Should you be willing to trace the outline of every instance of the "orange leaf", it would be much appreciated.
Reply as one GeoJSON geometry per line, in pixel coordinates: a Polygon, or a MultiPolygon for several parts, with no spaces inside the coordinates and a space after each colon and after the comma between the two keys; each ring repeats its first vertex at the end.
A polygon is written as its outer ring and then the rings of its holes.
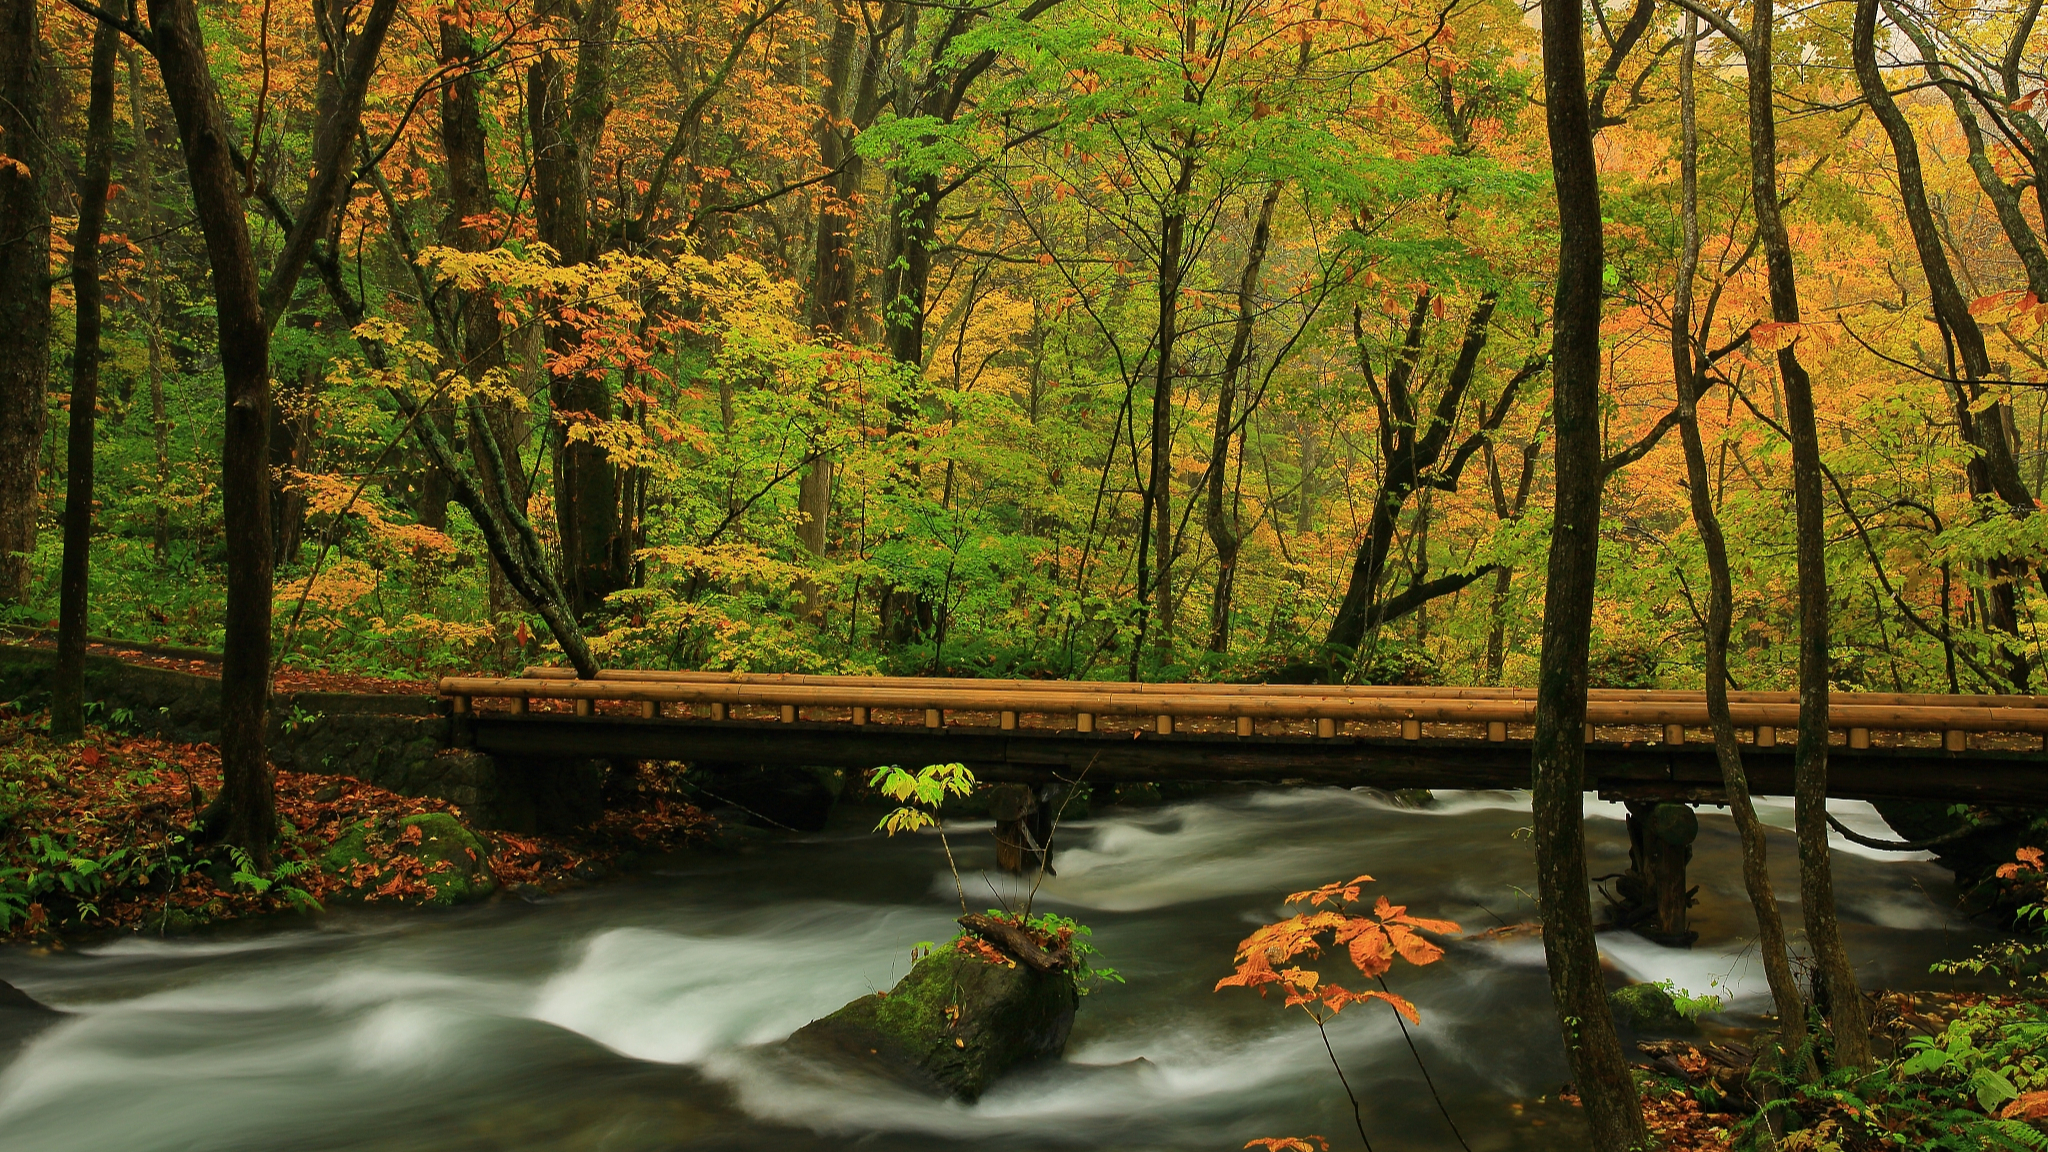
{"type": "Polygon", "coordinates": [[[1999,1114],[2001,1119],[2030,1121],[2048,1118],[2048,1091],[2033,1091],[2024,1093],[2007,1104],[1999,1114]]]}
{"type": "Polygon", "coordinates": [[[1393,948],[1386,932],[1377,926],[1369,926],[1369,931],[1361,932],[1350,941],[1349,955],[1355,966],[1367,977],[1376,977],[1382,975],[1391,969],[1394,954],[1393,948]]]}

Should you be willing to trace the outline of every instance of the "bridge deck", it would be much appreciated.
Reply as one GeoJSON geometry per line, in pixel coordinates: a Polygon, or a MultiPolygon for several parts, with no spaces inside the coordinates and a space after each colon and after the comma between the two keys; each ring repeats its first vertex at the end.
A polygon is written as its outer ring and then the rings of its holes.
{"type": "MultiPolygon", "coordinates": [[[[1390,788],[1516,788],[1528,785],[1533,694],[1511,690],[904,680],[617,671],[588,682],[533,670],[521,678],[446,678],[440,688],[456,713],[460,741],[500,756],[547,758],[582,756],[865,768],[888,763],[966,762],[987,780],[1087,777],[1095,781],[1282,781],[1390,788]],[[1108,717],[1121,717],[1136,730],[1104,731],[1108,717]]],[[[1843,733],[1830,758],[1830,795],[1866,799],[1917,799],[2011,805],[2048,805],[2048,757],[2036,749],[2048,728],[2048,697],[1966,698],[1842,693],[1830,714],[1843,733]]],[[[1713,800],[1720,794],[1720,772],[1706,734],[1702,693],[1595,693],[1587,736],[1587,785],[1609,795],[1713,800]]],[[[1793,756],[1776,731],[1796,724],[1797,704],[1787,693],[1750,693],[1733,702],[1752,788],[1761,795],[1790,793],[1793,756]]]]}

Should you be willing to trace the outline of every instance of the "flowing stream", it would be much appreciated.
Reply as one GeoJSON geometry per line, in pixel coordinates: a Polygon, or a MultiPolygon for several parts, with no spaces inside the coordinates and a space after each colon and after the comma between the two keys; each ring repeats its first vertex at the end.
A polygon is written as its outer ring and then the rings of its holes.
{"type": "MultiPolygon", "coordinates": [[[[872,813],[840,812],[830,832],[738,853],[689,858],[659,872],[529,903],[512,899],[447,913],[333,912],[317,922],[176,941],[138,937],[66,954],[0,953],[0,978],[70,1014],[0,1059],[0,1148],[54,1152],[347,1149],[408,1150],[913,1149],[1237,1150],[1251,1137],[1322,1133],[1340,1150],[1359,1147],[1349,1108],[1313,1024],[1244,990],[1211,991],[1243,935],[1281,914],[1285,892],[1370,872],[1377,892],[1421,915],[1459,920],[1472,935],[1431,968],[1396,967],[1389,984],[1421,1007],[1412,1041],[1471,1149],[1575,1149],[1580,1129],[1572,1110],[1542,1101],[1567,1079],[1537,938],[1477,939],[1479,930],[1530,919],[1533,875],[1525,794],[1445,792],[1424,809],[1402,809],[1363,791],[1270,790],[1144,809],[1110,809],[1062,829],[1063,848],[1036,904],[1090,924],[1103,959],[1125,977],[1084,998],[1065,1061],[1011,1075],[974,1106],[931,1100],[779,1059],[764,1045],[905,973],[913,944],[947,938],[959,902],[937,837],[871,835],[872,813]]],[[[1953,914],[1949,875],[1924,858],[1836,844],[1836,883],[1843,927],[1866,986],[1943,987],[1926,965],[1990,935],[1953,914]]],[[[1726,1009],[1707,1025],[1739,1027],[1768,1006],[1728,817],[1706,808],[1690,878],[1700,886],[1697,948],[1666,950],[1625,932],[1601,935],[1617,973],[1725,996],[1726,1009]]],[[[1367,1004],[1345,1012],[1328,1031],[1379,1152],[1458,1147],[1390,1011],[1367,1004]]],[[[1015,880],[996,876],[985,823],[952,830],[970,908],[1021,898],[1015,880]]],[[[1587,801],[1592,873],[1627,867],[1620,807],[1587,801]]],[[[1791,836],[1774,834],[1771,865],[1789,924],[1799,916],[1791,836]]],[[[1836,803],[1835,812],[1858,830],[1886,831],[1867,805],[1836,803]]],[[[1764,805],[1765,820],[1789,827],[1790,805],[1764,805]]]]}

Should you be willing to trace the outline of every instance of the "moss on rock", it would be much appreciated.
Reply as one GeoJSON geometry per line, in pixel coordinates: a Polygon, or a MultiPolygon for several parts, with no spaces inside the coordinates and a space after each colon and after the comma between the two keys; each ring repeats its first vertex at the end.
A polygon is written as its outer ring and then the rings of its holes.
{"type": "Polygon", "coordinates": [[[342,879],[345,897],[367,901],[388,900],[444,906],[481,898],[497,887],[486,862],[488,848],[481,839],[448,813],[433,812],[408,816],[396,821],[363,821],[349,827],[326,848],[321,860],[322,867],[342,879]]]}
{"type": "Polygon", "coordinates": [[[1079,999],[1071,972],[1041,973],[1024,965],[991,963],[947,945],[924,958],[892,990],[863,997],[798,1031],[787,1043],[794,1052],[848,1062],[928,1091],[975,1101],[1002,1072],[1018,1064],[1062,1054],[1079,999]]]}
{"type": "Polygon", "coordinates": [[[1624,1024],[1640,1032],[1697,1032],[1697,1025],[1680,1013],[1670,993],[1662,986],[1652,983],[1634,983],[1609,992],[1609,1001],[1618,1019],[1624,1024]]]}

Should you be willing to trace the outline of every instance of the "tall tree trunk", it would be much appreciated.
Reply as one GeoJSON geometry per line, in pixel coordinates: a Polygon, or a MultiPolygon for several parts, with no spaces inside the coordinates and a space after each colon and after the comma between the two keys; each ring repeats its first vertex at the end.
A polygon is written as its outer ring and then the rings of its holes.
{"type": "Polygon", "coordinates": [[[1242,542],[1233,517],[1225,511],[1230,447],[1238,416],[1234,409],[1238,382],[1248,357],[1256,318],[1256,290],[1270,242],[1272,219],[1284,185],[1274,180],[1263,197],[1239,281],[1231,346],[1225,361],[1219,387],[1206,483],[1205,528],[1217,552],[1218,568],[1212,600],[1208,649],[1219,654],[1228,650],[1236,564],[1242,542]]]}
{"type": "Polygon", "coordinates": [[[1149,474],[1140,516],[1139,599],[1142,605],[1147,599],[1146,533],[1152,555],[1149,616],[1140,616],[1139,637],[1133,652],[1133,680],[1148,625],[1152,625],[1157,664],[1171,664],[1174,626],[1172,584],[1173,525],[1171,492],[1173,441],[1172,412],[1178,333],[1178,313],[1187,212],[1186,203],[1198,166],[1195,156],[1196,142],[1191,138],[1184,141],[1178,176],[1162,211],[1155,344],[1155,365],[1151,405],[1149,474]]]}
{"type": "MultiPolygon", "coordinates": [[[[1830,628],[1820,450],[1810,377],[1796,355],[1796,339],[1787,341],[1777,353],[1792,451],[1796,531],[1796,563],[1800,611],[1800,724],[1795,756],[1795,806],[1801,877],[1802,913],[1841,1064],[1866,1066],[1872,1057],[1861,995],[1836,920],[1826,817],[1830,674],[1829,639],[1830,628]]],[[[1782,216],[1777,184],[1773,71],[1774,0],[1755,0],[1747,54],[1752,200],[1764,246],[1773,320],[1798,325],[1800,316],[1793,255],[1782,216]]]]}
{"type": "Polygon", "coordinates": [[[168,490],[170,483],[169,452],[169,422],[163,387],[163,358],[161,262],[157,223],[155,143],[150,137],[143,95],[142,65],[134,49],[124,45],[122,51],[128,75],[128,91],[134,138],[135,199],[139,206],[144,283],[145,334],[156,486],[152,502],[152,541],[154,558],[159,565],[166,561],[169,544],[168,490]]]}
{"type": "Polygon", "coordinates": [[[1688,12],[1680,61],[1682,218],[1683,246],[1671,313],[1671,353],[1691,509],[1707,560],[1710,588],[1704,643],[1707,705],[1724,791],[1740,839],[1743,881],[1758,925],[1758,946],[1778,1015],[1781,1052],[1798,1051],[1805,1033],[1805,1005],[1790,966],[1785,930],[1768,872],[1765,830],[1754,809],[1728,701],[1727,651],[1732,624],[1732,577],[1723,531],[1715,508],[1696,405],[1702,391],[1691,333],[1693,321],[1693,285],[1700,254],[1697,195],[1698,142],[1694,83],[1698,17],[1688,12]]]}
{"type": "Polygon", "coordinates": [[[1604,241],[1583,46],[1584,16],[1581,0],[1543,0],[1541,11],[1546,118],[1561,231],[1552,352],[1556,493],[1549,555],[1532,760],[1534,841],[1545,950],[1552,994],[1573,1075],[1598,1152],[1622,1152],[1647,1145],[1648,1135],[1630,1071],[1615,1032],[1593,932],[1583,830],[1584,746],[1588,654],[1597,570],[1603,469],[1600,400],[1604,241]]]}
{"type": "Polygon", "coordinates": [[[274,802],[265,745],[270,650],[271,564],[267,438],[269,422],[269,331],[243,207],[238,168],[218,101],[193,0],[149,0],[154,48],[182,141],[192,196],[211,266],[226,405],[221,474],[228,572],[221,692],[224,836],[267,870],[275,828],[274,802]]]}
{"type": "MultiPolygon", "coordinates": [[[[846,106],[862,21],[849,0],[834,3],[835,20],[826,55],[826,76],[817,135],[820,165],[832,174],[819,198],[809,311],[812,331],[822,338],[848,341],[858,272],[852,230],[862,166],[843,123],[847,113],[862,110],[846,106]]],[[[808,465],[799,482],[798,509],[802,517],[797,530],[799,541],[815,559],[824,556],[829,535],[833,466],[831,455],[820,453],[808,465]]],[[[798,584],[804,617],[822,621],[824,605],[817,582],[806,575],[798,584]]]]}
{"type": "Polygon", "coordinates": [[[94,443],[101,351],[100,245],[111,178],[115,63],[119,47],[119,32],[109,24],[96,25],[91,59],[85,156],[79,184],[79,215],[73,241],[72,272],[76,311],[67,451],[67,486],[60,584],[60,620],[50,722],[52,736],[65,740],[83,734],[84,669],[88,623],[88,591],[95,483],[94,443]]]}
{"type": "MultiPolygon", "coordinates": [[[[588,0],[577,23],[577,66],[573,86],[554,54],[544,51],[530,70],[527,99],[533,150],[533,200],[538,237],[554,248],[562,265],[577,265],[593,258],[597,251],[589,218],[590,163],[610,110],[611,50],[619,19],[616,0],[588,0]]],[[[587,439],[573,438],[571,428],[613,420],[615,406],[606,372],[601,369],[550,376],[556,510],[562,560],[562,581],[578,614],[600,609],[607,595],[626,586],[626,540],[620,528],[618,473],[604,449],[587,439]]],[[[558,354],[572,350],[580,339],[572,323],[549,324],[549,349],[558,354]]]]}
{"type": "MultiPolygon", "coordinates": [[[[441,91],[440,126],[448,183],[448,212],[439,226],[443,242],[463,252],[483,252],[491,240],[475,221],[493,210],[487,155],[487,134],[482,115],[478,71],[482,64],[469,29],[452,11],[443,14],[439,28],[441,65],[455,69],[441,91]]],[[[525,409],[513,399],[494,397],[478,401],[484,421],[469,428],[470,455],[482,481],[477,489],[480,499],[495,501],[498,487],[493,460],[504,459],[512,471],[505,485],[523,518],[529,495],[526,474],[518,464],[525,435],[525,409]],[[485,446],[484,437],[493,438],[495,452],[485,446]]],[[[456,292],[450,311],[459,332],[460,370],[473,381],[505,368],[508,360],[496,300],[488,288],[472,292],[456,292]]],[[[516,660],[514,628],[507,618],[520,604],[497,555],[492,554],[487,579],[488,613],[495,629],[500,659],[509,666],[516,660]]]]}
{"type": "Polygon", "coordinates": [[[54,158],[47,149],[47,84],[40,16],[41,0],[0,0],[0,154],[16,162],[0,172],[0,603],[26,603],[30,585],[29,559],[35,548],[39,510],[38,481],[45,425],[50,331],[50,240],[49,181],[54,158]]]}

